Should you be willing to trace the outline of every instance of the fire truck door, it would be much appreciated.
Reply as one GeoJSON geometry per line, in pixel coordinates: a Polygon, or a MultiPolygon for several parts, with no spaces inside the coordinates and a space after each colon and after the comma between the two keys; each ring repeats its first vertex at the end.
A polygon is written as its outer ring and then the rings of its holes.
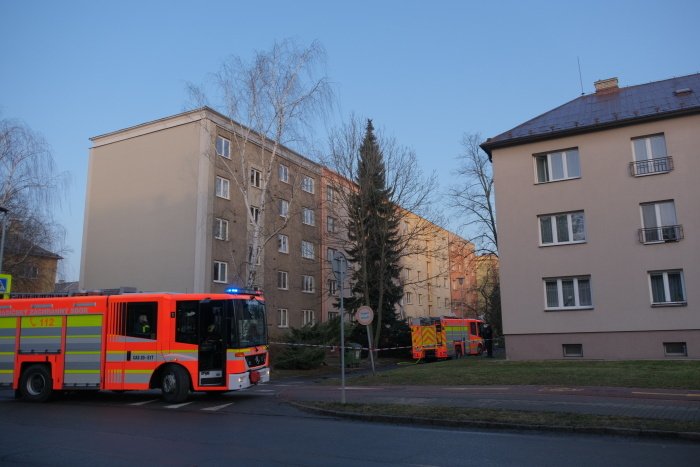
{"type": "Polygon", "coordinates": [[[144,389],[148,388],[151,376],[159,361],[158,336],[159,329],[158,314],[158,302],[129,302],[125,304],[125,318],[123,322],[124,347],[122,373],[123,389],[144,389]]]}
{"type": "Polygon", "coordinates": [[[225,373],[224,368],[226,348],[224,344],[224,311],[222,302],[206,300],[200,302],[198,315],[199,321],[198,326],[200,339],[198,357],[199,366],[198,379],[199,385],[206,386],[217,386],[224,385],[224,379],[225,373]]]}

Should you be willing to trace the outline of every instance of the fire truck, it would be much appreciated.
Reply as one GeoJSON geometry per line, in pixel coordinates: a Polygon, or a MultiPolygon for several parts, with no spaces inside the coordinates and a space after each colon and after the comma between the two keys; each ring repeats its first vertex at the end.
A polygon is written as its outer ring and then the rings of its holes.
{"type": "Polygon", "coordinates": [[[444,359],[457,357],[465,355],[481,355],[484,350],[484,340],[481,334],[484,321],[475,319],[465,319],[442,317],[432,317],[430,318],[413,318],[410,325],[412,338],[412,355],[414,359],[444,359]]]}
{"type": "Polygon", "coordinates": [[[259,291],[229,289],[225,294],[125,293],[115,290],[90,294],[36,298],[12,298],[0,301],[0,386],[11,386],[18,397],[28,401],[42,402],[48,400],[54,391],[97,390],[111,390],[115,391],[160,389],[165,402],[177,403],[186,400],[190,391],[222,392],[244,389],[256,384],[268,382],[270,377],[264,298],[259,291]]]}

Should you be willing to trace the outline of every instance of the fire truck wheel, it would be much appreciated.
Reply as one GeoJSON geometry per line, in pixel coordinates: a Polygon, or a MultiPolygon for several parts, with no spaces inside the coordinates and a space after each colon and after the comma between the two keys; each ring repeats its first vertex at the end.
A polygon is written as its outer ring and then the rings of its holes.
{"type": "Polygon", "coordinates": [[[31,402],[44,402],[49,399],[53,391],[53,384],[51,376],[48,369],[45,365],[31,365],[24,371],[20,380],[19,390],[23,400],[31,402]]]}
{"type": "Polygon", "coordinates": [[[179,403],[185,401],[188,397],[190,386],[190,380],[188,372],[182,367],[178,365],[170,365],[162,372],[161,386],[163,398],[166,402],[173,403],[179,403]]]}
{"type": "Polygon", "coordinates": [[[483,354],[483,350],[484,352],[483,346],[479,345],[478,344],[477,351],[477,355],[480,356],[483,354]]]}

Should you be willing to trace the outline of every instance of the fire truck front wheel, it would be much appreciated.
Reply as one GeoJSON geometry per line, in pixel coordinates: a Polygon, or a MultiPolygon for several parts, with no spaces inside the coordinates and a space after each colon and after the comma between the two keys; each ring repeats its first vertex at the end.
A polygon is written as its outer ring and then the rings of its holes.
{"type": "Polygon", "coordinates": [[[46,365],[39,365],[35,364],[26,368],[21,377],[19,388],[21,398],[26,401],[33,402],[44,402],[48,400],[52,394],[53,390],[53,382],[49,370],[46,365]]]}
{"type": "Polygon", "coordinates": [[[188,396],[190,388],[190,378],[188,372],[182,367],[178,365],[169,365],[163,372],[161,376],[161,386],[163,398],[166,402],[173,403],[179,403],[185,401],[188,396]]]}

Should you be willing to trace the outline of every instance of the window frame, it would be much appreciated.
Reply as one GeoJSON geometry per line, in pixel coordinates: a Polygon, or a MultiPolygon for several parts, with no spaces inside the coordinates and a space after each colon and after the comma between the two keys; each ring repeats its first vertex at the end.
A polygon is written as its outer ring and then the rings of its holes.
{"type": "Polygon", "coordinates": [[[564,358],[582,358],[584,354],[583,353],[583,345],[579,343],[569,343],[567,344],[562,344],[562,350],[564,358]],[[578,348],[578,352],[572,352],[571,350],[567,351],[567,348],[573,349],[578,348]]]}
{"type": "Polygon", "coordinates": [[[331,216],[327,216],[327,224],[326,228],[328,233],[336,233],[336,218],[331,216]]]}
{"type": "Polygon", "coordinates": [[[302,224],[311,226],[315,226],[315,213],[313,209],[305,207],[302,207],[302,224]]]}
{"type": "Polygon", "coordinates": [[[302,191],[304,191],[308,193],[313,194],[315,193],[315,179],[309,176],[305,175],[302,176],[301,187],[302,191]]]}
{"type": "Polygon", "coordinates": [[[212,276],[212,281],[216,283],[227,283],[228,264],[227,262],[214,260],[214,272],[212,276]],[[223,270],[223,280],[221,277],[222,268],[223,270]]]}
{"type": "Polygon", "coordinates": [[[251,167],[250,170],[250,179],[249,179],[251,186],[258,188],[262,188],[262,173],[260,170],[251,167]]]}
{"type": "Polygon", "coordinates": [[[330,279],[327,279],[328,295],[331,296],[336,296],[338,293],[338,281],[335,279],[328,278],[330,279]]]}
{"type": "Polygon", "coordinates": [[[535,178],[536,184],[543,184],[561,181],[581,178],[581,173],[580,152],[578,146],[569,148],[541,153],[533,154],[535,178]],[[552,162],[553,156],[561,156],[561,169],[564,177],[554,179],[553,174],[554,171],[552,162]],[[572,176],[569,169],[569,153],[573,154],[575,150],[576,156],[578,175],[572,176]],[[540,180],[539,161],[543,160],[547,163],[544,167],[546,170],[546,180],[540,180]]]}
{"type": "Polygon", "coordinates": [[[543,278],[543,284],[545,311],[565,311],[588,310],[594,309],[594,305],[591,275],[581,275],[577,276],[551,277],[543,278]],[[575,305],[567,307],[564,303],[563,281],[569,281],[573,281],[574,300],[575,305]],[[557,306],[550,306],[548,301],[547,284],[554,281],[557,283],[557,306]],[[581,293],[579,283],[580,280],[587,280],[590,297],[590,304],[581,305],[581,293]]]}
{"type": "Polygon", "coordinates": [[[677,212],[674,199],[640,203],[639,207],[640,211],[640,218],[642,231],[640,237],[643,244],[652,244],[673,242],[677,242],[681,240],[682,236],[676,227],[679,226],[677,212]],[[674,223],[666,225],[662,220],[662,205],[670,205],[673,212],[674,223]],[[654,226],[647,226],[646,221],[651,219],[645,219],[645,207],[653,207],[654,215],[654,226]],[[672,229],[673,233],[673,237],[664,238],[665,234],[664,229],[672,229]],[[647,239],[648,235],[652,237],[657,235],[657,239],[647,239]]]}
{"type": "Polygon", "coordinates": [[[647,275],[648,281],[650,302],[652,307],[664,307],[687,306],[687,291],[683,269],[669,269],[667,270],[660,270],[648,271],[647,275]],[[682,300],[678,301],[671,301],[671,286],[668,275],[670,274],[678,274],[680,281],[680,290],[682,294],[682,300]],[[661,274],[664,290],[664,297],[665,301],[655,302],[654,299],[654,287],[652,281],[652,276],[657,276],[661,274]]]}
{"type": "Polygon", "coordinates": [[[284,308],[278,308],[278,322],[277,327],[282,328],[288,328],[289,326],[288,313],[288,309],[284,308]]]}
{"type": "Polygon", "coordinates": [[[404,292],[405,303],[408,304],[412,304],[412,292],[404,292]]]}
{"type": "Polygon", "coordinates": [[[230,200],[230,180],[226,178],[217,175],[215,182],[215,196],[224,199],[230,200]]]}
{"type": "Polygon", "coordinates": [[[664,356],[669,357],[687,357],[688,355],[687,346],[687,342],[663,342],[664,352],[664,356]],[[681,352],[675,352],[669,351],[669,346],[681,346],[682,350],[681,352]]]}
{"type": "Polygon", "coordinates": [[[538,221],[539,239],[539,246],[546,247],[565,245],[579,244],[587,242],[587,235],[585,215],[585,210],[574,211],[539,215],[537,217],[538,221]],[[574,227],[573,216],[581,213],[583,226],[583,240],[574,240],[574,227]],[[566,216],[566,221],[567,233],[569,240],[565,241],[559,241],[558,220],[560,216],[566,216]],[[544,243],[544,231],[543,220],[549,218],[549,225],[552,242],[544,243]]]}
{"type": "Polygon", "coordinates": [[[278,207],[279,211],[279,216],[285,218],[286,220],[289,216],[289,201],[288,201],[284,199],[279,199],[279,203],[278,207]]]}
{"type": "Polygon", "coordinates": [[[302,274],[302,284],[301,289],[302,293],[315,293],[315,277],[312,275],[308,275],[302,274]]]}
{"type": "Polygon", "coordinates": [[[302,326],[313,326],[315,323],[315,314],[314,310],[308,309],[303,309],[302,312],[302,326]]]}
{"type": "Polygon", "coordinates": [[[278,252],[286,254],[290,253],[289,252],[289,238],[287,235],[283,234],[278,234],[278,252]]]}
{"type": "Polygon", "coordinates": [[[259,223],[261,211],[259,207],[251,205],[249,209],[250,216],[249,219],[250,223],[253,224],[257,225],[259,223]]]}
{"type": "Polygon", "coordinates": [[[289,290],[289,284],[288,279],[289,275],[287,271],[279,270],[277,272],[277,289],[282,290],[289,290]]]}
{"type": "Polygon", "coordinates": [[[228,237],[229,229],[229,221],[222,218],[216,217],[214,225],[214,237],[216,240],[227,241],[229,240],[229,235],[228,237]],[[224,232],[223,237],[221,234],[222,230],[224,232]]]}
{"type": "Polygon", "coordinates": [[[284,183],[289,183],[289,167],[286,165],[280,163],[278,167],[278,175],[279,181],[280,181],[284,183]]]}
{"type": "Polygon", "coordinates": [[[220,135],[216,135],[215,150],[217,155],[227,159],[231,159],[230,144],[231,143],[230,139],[224,137],[220,135]],[[222,151],[219,150],[219,141],[223,142],[222,143],[222,151]],[[224,150],[225,147],[225,152],[224,150]]]}
{"type": "Polygon", "coordinates": [[[313,243],[308,241],[302,240],[301,243],[301,254],[302,258],[313,260],[315,257],[315,248],[313,243]],[[309,253],[310,251],[310,254],[306,254],[309,253]]]}

